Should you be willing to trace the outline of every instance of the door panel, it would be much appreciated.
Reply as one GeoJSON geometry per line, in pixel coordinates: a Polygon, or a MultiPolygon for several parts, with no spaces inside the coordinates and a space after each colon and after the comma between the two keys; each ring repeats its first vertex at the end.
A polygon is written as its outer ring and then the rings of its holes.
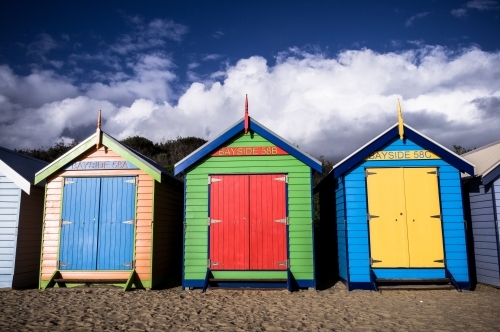
{"type": "Polygon", "coordinates": [[[371,216],[369,221],[371,257],[373,261],[372,267],[409,267],[408,243],[404,197],[403,168],[375,168],[373,169],[367,169],[368,174],[367,178],[368,212],[371,216]]]}
{"type": "Polygon", "coordinates": [[[99,204],[100,182],[100,178],[65,178],[65,185],[63,191],[63,197],[62,216],[63,224],[61,227],[59,262],[61,262],[60,270],[92,270],[96,269],[97,240],[99,216],[99,204]]]}
{"type": "Polygon", "coordinates": [[[404,175],[406,202],[408,233],[410,267],[444,267],[444,258],[441,221],[440,214],[440,207],[437,170],[436,168],[404,168],[404,175]]]}
{"type": "Polygon", "coordinates": [[[135,177],[110,177],[101,179],[100,212],[99,223],[97,261],[97,270],[131,270],[133,257],[135,188],[135,177]]]}
{"type": "Polygon", "coordinates": [[[210,186],[210,217],[212,221],[210,228],[210,259],[212,264],[210,268],[213,270],[249,270],[249,175],[222,175],[220,176],[212,176],[212,182],[210,186]]]}
{"type": "Polygon", "coordinates": [[[283,178],[284,174],[267,174],[263,175],[250,175],[250,270],[286,270],[287,253],[286,238],[286,183],[277,179],[283,178]]]}

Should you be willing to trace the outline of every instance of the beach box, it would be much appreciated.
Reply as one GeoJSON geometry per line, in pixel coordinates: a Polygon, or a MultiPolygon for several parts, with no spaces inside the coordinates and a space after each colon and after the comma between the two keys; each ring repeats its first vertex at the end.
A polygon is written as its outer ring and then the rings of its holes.
{"type": "Polygon", "coordinates": [[[474,264],[473,272],[475,272],[476,281],[478,282],[500,287],[500,255],[499,232],[500,208],[500,140],[462,155],[463,158],[475,164],[475,176],[466,176],[462,177],[464,192],[464,197],[466,201],[467,219],[470,226],[468,229],[471,240],[473,240],[473,245],[470,249],[471,257],[471,264],[474,264]]]}
{"type": "Polygon", "coordinates": [[[25,288],[37,285],[39,268],[40,248],[42,229],[44,182],[34,186],[35,173],[45,166],[46,162],[20,154],[16,152],[0,147],[0,288],[25,288]]]}
{"type": "Polygon", "coordinates": [[[105,283],[124,287],[153,288],[169,278],[180,280],[182,224],[183,183],[153,161],[122,144],[108,134],[98,131],[36,174],[36,182],[46,180],[45,204],[40,277],[40,288],[57,286],[62,287],[93,283],[105,283]]]}
{"type": "Polygon", "coordinates": [[[470,283],[468,267],[466,238],[460,177],[460,172],[474,173],[473,165],[456,154],[405,124],[403,140],[397,123],[335,165],[332,170],[314,189],[320,196],[320,225],[332,224],[332,240],[336,246],[332,260],[338,264],[338,274],[349,290],[358,289],[377,289],[381,283],[389,284],[448,281],[458,289],[470,289],[470,283]]]}
{"type": "Polygon", "coordinates": [[[185,215],[182,288],[233,287],[287,287],[314,288],[315,284],[313,237],[312,171],[321,172],[321,163],[274,133],[252,118],[245,116],[221,134],[198,149],[175,165],[175,174],[183,173],[185,180],[185,215]]]}

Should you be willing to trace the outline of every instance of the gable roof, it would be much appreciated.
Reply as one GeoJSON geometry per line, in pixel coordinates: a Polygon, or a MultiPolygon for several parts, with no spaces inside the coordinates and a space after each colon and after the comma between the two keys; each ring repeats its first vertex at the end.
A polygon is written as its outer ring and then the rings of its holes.
{"type": "MultiPolygon", "coordinates": [[[[226,142],[244,131],[244,118],[242,118],[218,136],[205,144],[174,165],[174,174],[177,175],[198,162],[200,160],[214,151],[226,142]]],[[[249,116],[249,130],[255,132],[270,142],[281,148],[316,171],[322,173],[322,163],[270,130],[249,116]]]]}
{"type": "Polygon", "coordinates": [[[472,175],[481,176],[483,184],[488,184],[499,176],[500,176],[500,141],[497,141],[484,146],[466,153],[461,156],[468,161],[475,163],[476,167],[475,169],[476,173],[472,175]]]}
{"type": "MultiPolygon", "coordinates": [[[[48,163],[44,161],[24,155],[14,151],[1,147],[0,148],[0,173],[4,174],[8,178],[24,191],[28,194],[30,194],[30,188],[33,183],[34,185],[35,176],[36,172],[47,165],[48,163]]],[[[42,187],[45,184],[41,183],[42,187]]]]}
{"type": "MultiPolygon", "coordinates": [[[[398,122],[385,131],[348,156],[338,163],[334,165],[331,172],[335,178],[340,176],[361,162],[369,156],[394,140],[394,138],[399,137],[398,126],[398,122]]],[[[461,157],[455,153],[404,123],[405,128],[404,133],[405,137],[421,147],[431,151],[439,156],[440,158],[461,171],[470,174],[474,174],[474,164],[461,157]]]]}
{"type": "MultiPolygon", "coordinates": [[[[130,162],[160,183],[162,180],[162,175],[173,179],[182,183],[182,181],[175,177],[161,166],[149,158],[126,146],[104,132],[102,132],[102,145],[106,146],[128,161],[130,162]]],[[[61,169],[87,151],[91,148],[95,146],[95,142],[96,134],[93,134],[81,143],[35,174],[35,183],[40,182],[61,169]]]]}

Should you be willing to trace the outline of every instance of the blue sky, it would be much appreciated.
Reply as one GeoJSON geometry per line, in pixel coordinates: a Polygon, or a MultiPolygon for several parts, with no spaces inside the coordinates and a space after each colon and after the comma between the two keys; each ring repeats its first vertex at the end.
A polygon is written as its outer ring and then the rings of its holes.
{"type": "Polygon", "coordinates": [[[479,146],[500,139],[500,2],[492,0],[452,1],[412,1],[54,1],[47,3],[32,1],[3,2],[0,7],[0,145],[12,148],[48,146],[60,140],[82,139],[94,132],[97,109],[102,109],[105,121],[104,130],[118,138],[141,134],[155,141],[190,135],[211,139],[242,116],[244,95],[249,94],[251,116],[315,156],[322,155],[339,160],[396,122],[396,99],[401,98],[405,122],[449,147],[456,143],[468,147],[479,146]]]}

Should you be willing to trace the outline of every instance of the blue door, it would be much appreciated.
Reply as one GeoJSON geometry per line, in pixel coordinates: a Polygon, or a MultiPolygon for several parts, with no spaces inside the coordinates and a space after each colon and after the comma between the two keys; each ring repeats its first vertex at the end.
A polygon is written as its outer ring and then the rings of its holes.
{"type": "Polygon", "coordinates": [[[135,177],[111,177],[107,178],[65,178],[63,202],[59,265],[59,269],[64,270],[131,270],[133,257],[135,194],[135,177]]]}
{"type": "Polygon", "coordinates": [[[62,270],[90,270],[95,269],[96,265],[98,223],[99,215],[100,178],[65,178],[64,182],[60,245],[59,268],[62,270]]]}
{"type": "Polygon", "coordinates": [[[97,270],[128,270],[132,269],[133,252],[134,220],[135,182],[135,177],[114,177],[112,178],[101,178],[101,187],[99,223],[98,243],[97,266],[97,270]]]}

